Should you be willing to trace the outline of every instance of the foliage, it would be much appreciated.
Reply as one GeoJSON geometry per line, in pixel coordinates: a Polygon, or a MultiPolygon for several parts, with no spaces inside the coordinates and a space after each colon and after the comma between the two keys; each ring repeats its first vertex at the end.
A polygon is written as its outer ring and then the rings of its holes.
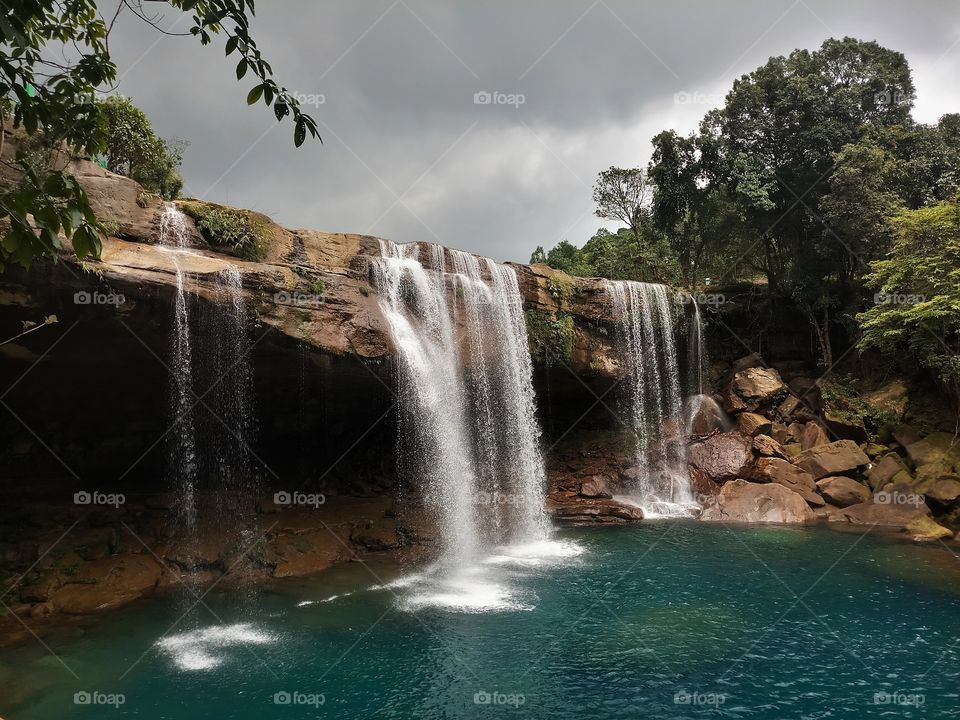
{"type": "Polygon", "coordinates": [[[642,239],[641,227],[649,214],[650,186],[646,172],[641,169],[633,168],[625,169],[612,166],[608,169],[600,172],[593,190],[593,199],[597,206],[595,214],[602,219],[618,220],[632,230],[635,241],[639,244],[642,239]]]}
{"type": "Polygon", "coordinates": [[[951,200],[918,209],[902,211],[892,219],[894,243],[888,258],[872,263],[872,272],[866,279],[867,286],[877,293],[873,306],[857,316],[863,331],[859,346],[862,350],[873,348],[891,354],[906,348],[921,366],[934,370],[943,382],[956,386],[960,383],[960,273],[960,195],[951,200]]]}
{"type": "Polygon", "coordinates": [[[893,412],[875,407],[866,401],[854,378],[847,375],[835,375],[818,383],[824,410],[830,413],[831,417],[841,422],[856,426],[862,426],[873,441],[879,440],[882,431],[897,424],[898,419],[893,412]]]}
{"type": "Polygon", "coordinates": [[[544,311],[537,309],[530,309],[525,312],[526,327],[531,348],[531,354],[535,357],[540,357],[547,365],[556,362],[567,363],[571,360],[575,332],[572,315],[564,313],[559,313],[554,316],[544,311]]]}
{"type": "MultiPolygon", "coordinates": [[[[117,80],[117,69],[111,57],[108,40],[116,14],[109,21],[101,15],[94,0],[21,0],[0,24],[0,132],[10,124],[41,140],[49,150],[66,149],[96,155],[106,152],[108,131],[103,104],[94,101],[96,92],[111,89],[117,80]]],[[[99,256],[101,227],[77,181],[63,175],[63,167],[33,167],[19,150],[16,160],[0,160],[21,175],[20,181],[0,191],[0,219],[8,224],[0,248],[0,270],[8,261],[27,266],[37,257],[56,257],[60,247],[59,232],[72,242],[76,257],[99,256]]],[[[165,4],[192,17],[191,33],[207,46],[216,34],[226,36],[225,54],[240,56],[235,75],[239,81],[251,72],[256,82],[246,99],[249,105],[263,100],[279,121],[290,115],[294,122],[294,143],[301,146],[308,134],[318,138],[315,120],[300,111],[297,99],[273,80],[272,70],[249,33],[250,18],[255,14],[252,0],[165,0],[165,4]]],[[[142,0],[121,0],[115,12],[129,11],[155,26],[156,18],[145,16],[142,0]]]]}
{"type": "Polygon", "coordinates": [[[181,164],[185,144],[181,142],[169,143],[157,137],[146,115],[127,98],[119,96],[112,96],[100,104],[107,124],[106,149],[108,160],[107,168],[113,172],[123,174],[137,181],[147,190],[155,193],[168,200],[178,197],[184,182],[178,171],[181,164]]]}
{"type": "Polygon", "coordinates": [[[231,208],[195,201],[185,201],[179,205],[185,213],[194,219],[205,240],[217,248],[225,248],[231,253],[244,260],[261,261],[265,256],[269,241],[269,227],[267,222],[253,212],[231,208]]]}

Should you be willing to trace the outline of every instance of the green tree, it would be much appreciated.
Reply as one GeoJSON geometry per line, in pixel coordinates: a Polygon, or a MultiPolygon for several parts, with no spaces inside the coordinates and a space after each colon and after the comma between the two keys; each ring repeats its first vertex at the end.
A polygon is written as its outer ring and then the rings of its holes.
{"type": "MultiPolygon", "coordinates": [[[[108,19],[99,13],[95,0],[19,0],[0,22],[0,97],[4,100],[0,120],[1,139],[9,125],[23,129],[51,150],[67,149],[99,155],[106,151],[107,129],[102,105],[94,101],[97,91],[109,90],[117,79],[117,70],[109,51],[109,36],[119,12],[130,11],[152,24],[152,19],[144,14],[142,0],[121,0],[115,15],[108,19]]],[[[0,270],[11,261],[28,267],[37,256],[56,258],[61,246],[61,234],[71,241],[76,257],[99,256],[101,227],[80,185],[54,165],[33,163],[21,150],[13,161],[3,158],[0,138],[0,160],[19,176],[17,181],[0,188],[0,220],[6,225],[0,245],[0,270]]],[[[249,73],[255,81],[246,98],[249,105],[264,101],[279,121],[289,116],[294,122],[294,142],[299,147],[309,134],[318,138],[315,120],[301,111],[296,98],[274,81],[272,67],[263,57],[250,31],[250,19],[254,14],[253,0],[165,0],[166,5],[191,15],[190,33],[207,46],[216,34],[225,37],[225,54],[240,57],[235,73],[239,81],[249,73]]]]}
{"type": "Polygon", "coordinates": [[[873,305],[857,317],[862,327],[860,350],[877,349],[893,359],[898,352],[907,351],[920,365],[933,371],[944,382],[956,389],[960,386],[960,257],[960,196],[956,198],[918,209],[901,211],[893,220],[894,244],[889,257],[872,263],[872,272],[866,279],[868,286],[876,292],[873,305]]]}
{"type": "Polygon", "coordinates": [[[159,194],[167,200],[177,198],[184,182],[178,172],[182,159],[183,145],[168,143],[156,135],[146,115],[127,98],[113,96],[102,103],[102,111],[107,123],[106,154],[108,158],[107,167],[113,172],[124,174],[142,184],[146,189],[159,194]]]}

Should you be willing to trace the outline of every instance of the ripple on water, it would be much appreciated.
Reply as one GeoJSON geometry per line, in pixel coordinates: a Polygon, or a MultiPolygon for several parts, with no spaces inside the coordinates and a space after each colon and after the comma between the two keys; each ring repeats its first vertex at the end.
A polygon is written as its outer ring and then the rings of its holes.
{"type": "Polygon", "coordinates": [[[168,655],[176,667],[182,670],[193,671],[209,670],[218,667],[231,657],[226,650],[247,645],[263,645],[275,642],[276,637],[247,623],[201,628],[161,639],[156,645],[168,655]]]}

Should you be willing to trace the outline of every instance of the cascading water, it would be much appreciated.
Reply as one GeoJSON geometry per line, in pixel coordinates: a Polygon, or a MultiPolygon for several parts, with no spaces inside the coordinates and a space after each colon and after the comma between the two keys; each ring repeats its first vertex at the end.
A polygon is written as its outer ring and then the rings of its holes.
{"type": "Polygon", "coordinates": [[[606,288],[611,298],[617,323],[617,336],[627,369],[628,415],[635,442],[637,482],[630,492],[634,502],[641,506],[648,517],[688,515],[697,508],[686,467],[683,412],[674,331],[673,311],[676,299],[665,285],[624,281],[606,281],[606,288]]]}
{"type": "Polygon", "coordinates": [[[174,324],[171,339],[170,363],[173,376],[170,398],[170,412],[175,425],[170,434],[171,438],[168,447],[168,469],[177,492],[181,520],[189,532],[193,531],[196,521],[196,502],[195,498],[197,467],[197,459],[192,391],[192,348],[189,307],[185,285],[187,274],[182,270],[177,254],[187,248],[187,234],[185,216],[170,202],[161,214],[159,245],[173,249],[172,257],[176,270],[176,294],[174,308],[174,324]]]}
{"type": "Polygon", "coordinates": [[[530,553],[562,554],[565,550],[547,547],[548,527],[544,506],[546,479],[540,449],[527,336],[518,281],[513,269],[473,255],[432,245],[398,244],[380,240],[381,257],[373,262],[373,277],[381,296],[381,308],[398,351],[399,367],[401,452],[419,477],[425,500],[437,517],[443,548],[438,567],[442,581],[440,590],[429,590],[424,603],[479,609],[506,606],[505,590],[476,563],[537,562],[530,553]],[[486,560],[480,556],[508,543],[486,560]]]}

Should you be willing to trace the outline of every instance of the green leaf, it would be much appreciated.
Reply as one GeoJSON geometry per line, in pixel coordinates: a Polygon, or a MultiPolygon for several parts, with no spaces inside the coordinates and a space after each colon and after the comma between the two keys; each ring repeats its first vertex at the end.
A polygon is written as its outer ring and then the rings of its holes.
{"type": "Polygon", "coordinates": [[[264,92],[265,86],[264,84],[259,84],[252,89],[249,93],[247,97],[247,105],[253,105],[257,103],[264,92]]]}
{"type": "Polygon", "coordinates": [[[306,136],[306,127],[301,117],[297,121],[295,126],[294,137],[295,146],[300,147],[304,143],[306,136]]]}

